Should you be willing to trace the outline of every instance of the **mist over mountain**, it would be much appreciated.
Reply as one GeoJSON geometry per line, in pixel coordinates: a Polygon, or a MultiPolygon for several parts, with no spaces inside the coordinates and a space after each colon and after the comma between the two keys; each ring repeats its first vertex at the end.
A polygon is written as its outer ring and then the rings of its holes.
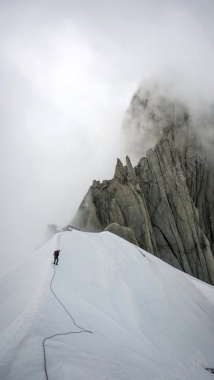
{"type": "MultiPolygon", "coordinates": [[[[207,380],[213,375],[213,294],[214,274],[214,218],[213,214],[214,194],[212,123],[211,111],[198,112],[202,119],[201,124],[197,124],[190,107],[181,101],[163,94],[157,86],[148,92],[141,89],[133,96],[123,126],[123,133],[134,159],[141,157],[135,168],[127,155],[125,166],[118,158],[113,179],[101,181],[94,180],[71,223],[75,228],[68,226],[58,231],[52,239],[33,254],[21,265],[0,279],[0,300],[3,311],[0,316],[0,377],[5,380],[51,379],[102,380],[110,379],[117,380],[131,379],[138,380],[182,379],[207,380]],[[56,249],[60,253],[57,267],[53,266],[53,253],[56,249]],[[203,128],[210,131],[209,139],[202,134],[203,128]]],[[[52,233],[56,232],[53,224],[52,233]]]]}
{"type": "Polygon", "coordinates": [[[213,138],[213,127],[212,108],[207,106],[207,112],[203,107],[195,112],[193,106],[173,96],[163,88],[157,85],[144,89],[140,88],[134,95],[124,121],[123,130],[127,145],[127,150],[134,159],[141,158],[134,169],[128,156],[125,167],[118,159],[113,179],[109,181],[94,181],[82,202],[72,224],[86,231],[102,231],[106,229],[130,240],[130,229],[132,234],[132,242],[136,241],[141,247],[179,269],[209,283],[214,284],[214,219],[212,210],[214,205],[213,138]]]}
{"type": "Polygon", "coordinates": [[[190,91],[185,93],[184,87],[180,88],[176,83],[172,84],[168,81],[151,81],[142,84],[133,96],[129,107],[125,115],[122,128],[122,135],[124,147],[124,151],[136,164],[142,156],[144,156],[149,148],[153,148],[163,135],[171,127],[181,128],[185,124],[190,125],[204,146],[211,150],[214,139],[214,104],[211,96],[209,103],[201,99],[199,95],[195,98],[190,91]]]}
{"type": "MultiPolygon", "coordinates": [[[[147,148],[133,149],[127,142],[123,143],[120,132],[123,117],[132,96],[141,81],[146,92],[149,86],[144,84],[154,80],[176,84],[179,90],[178,98],[187,106],[186,98],[190,92],[190,99],[200,96],[199,109],[203,103],[213,100],[214,79],[213,75],[214,41],[213,20],[214,4],[212,0],[197,1],[139,0],[127,1],[69,0],[18,1],[11,0],[1,3],[0,22],[0,72],[1,76],[0,97],[1,195],[0,199],[1,217],[1,256],[6,270],[43,244],[50,236],[47,232],[47,224],[66,225],[75,213],[93,178],[106,179],[112,178],[117,156],[124,162],[127,153],[135,166],[147,148]],[[10,235],[11,229],[15,235],[13,240],[10,235]]],[[[153,147],[159,135],[156,130],[152,137],[147,133],[148,147],[153,147]]],[[[127,138],[136,145],[136,138],[128,133],[127,138]]]]}

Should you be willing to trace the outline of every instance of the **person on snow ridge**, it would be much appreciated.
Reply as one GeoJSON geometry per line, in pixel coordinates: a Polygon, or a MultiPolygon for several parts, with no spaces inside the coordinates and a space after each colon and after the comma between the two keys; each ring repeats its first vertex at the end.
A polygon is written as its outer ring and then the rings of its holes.
{"type": "Polygon", "coordinates": [[[58,265],[59,255],[60,250],[56,250],[54,253],[54,264],[58,265]]]}

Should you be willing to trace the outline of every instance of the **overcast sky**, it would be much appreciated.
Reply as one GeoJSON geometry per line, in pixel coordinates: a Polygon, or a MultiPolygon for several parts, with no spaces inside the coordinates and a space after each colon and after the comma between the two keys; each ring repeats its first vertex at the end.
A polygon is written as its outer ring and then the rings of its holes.
{"type": "Polygon", "coordinates": [[[210,100],[214,94],[214,76],[213,72],[214,56],[214,0],[110,0],[106,1],[100,0],[39,0],[0,1],[0,72],[1,76],[0,89],[0,138],[1,158],[0,162],[1,180],[1,252],[6,267],[11,264],[11,258],[15,262],[37,248],[46,240],[47,223],[54,223],[62,227],[69,223],[93,179],[110,179],[113,175],[117,156],[124,160],[125,152],[121,151],[120,134],[123,117],[133,94],[141,82],[161,78],[177,83],[184,92],[210,100]]]}

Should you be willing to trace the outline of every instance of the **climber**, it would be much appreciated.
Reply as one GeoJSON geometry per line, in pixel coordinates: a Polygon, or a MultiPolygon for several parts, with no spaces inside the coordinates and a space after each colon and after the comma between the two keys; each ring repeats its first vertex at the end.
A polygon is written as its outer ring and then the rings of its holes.
{"type": "Polygon", "coordinates": [[[54,257],[54,264],[58,265],[59,255],[60,250],[58,250],[54,251],[54,255],[53,253],[54,257]]]}

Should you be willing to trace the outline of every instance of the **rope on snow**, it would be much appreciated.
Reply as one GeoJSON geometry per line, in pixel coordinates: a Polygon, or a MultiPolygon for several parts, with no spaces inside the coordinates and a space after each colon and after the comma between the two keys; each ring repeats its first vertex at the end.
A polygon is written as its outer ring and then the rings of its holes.
{"type": "MultiPolygon", "coordinates": [[[[55,276],[56,271],[56,267],[54,265],[54,272],[51,281],[50,285],[50,289],[52,293],[57,300],[71,319],[74,325],[82,331],[73,332],[61,333],[55,334],[51,336],[47,337],[43,339],[43,343],[44,361],[44,368],[46,376],[46,380],[49,380],[48,376],[47,365],[46,351],[45,344],[46,341],[53,338],[54,337],[59,336],[72,334],[89,333],[93,334],[94,333],[90,331],[85,329],[78,325],[76,323],[74,319],[60,300],[55,293],[52,288],[52,284],[55,276]]],[[[59,240],[58,238],[58,242],[59,244],[59,240]]],[[[59,237],[60,239],[60,234],[59,237]]]]}

